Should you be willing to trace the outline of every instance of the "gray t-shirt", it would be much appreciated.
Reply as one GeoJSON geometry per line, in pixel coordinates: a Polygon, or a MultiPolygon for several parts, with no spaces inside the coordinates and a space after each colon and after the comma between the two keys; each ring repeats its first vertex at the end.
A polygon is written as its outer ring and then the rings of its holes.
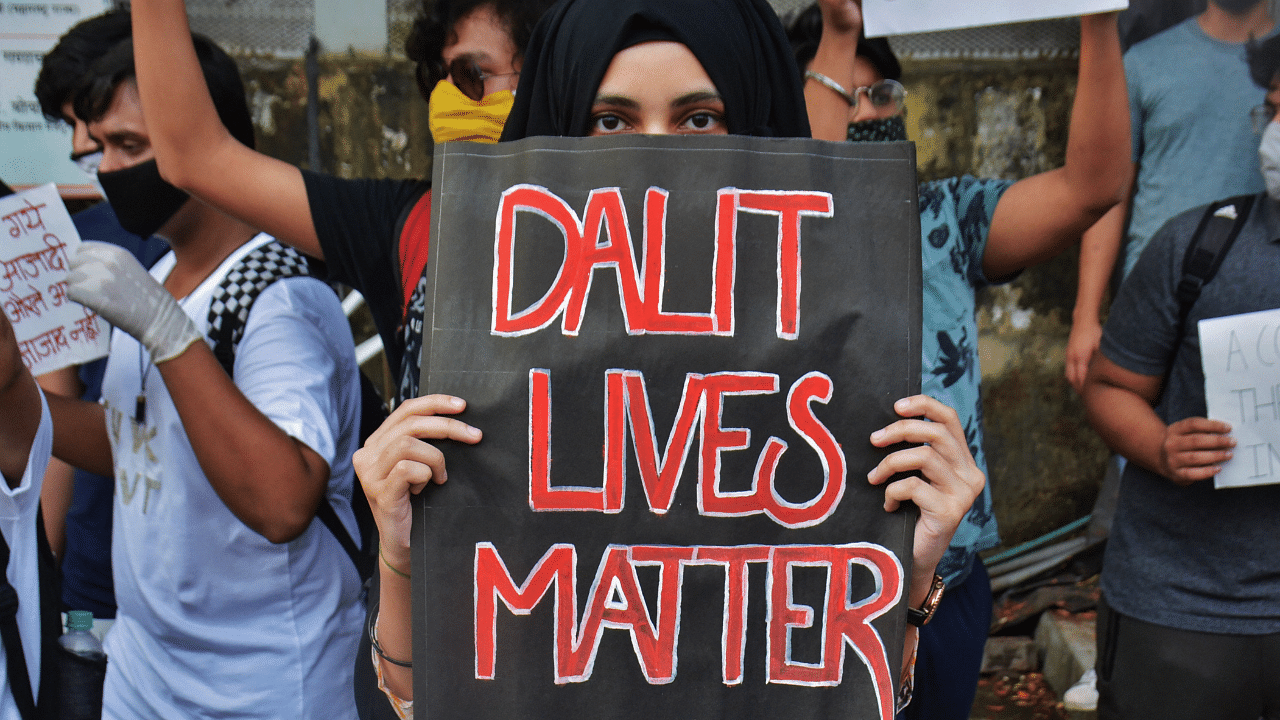
{"type": "MultiPolygon", "coordinates": [[[[1101,588],[1116,611],[1152,623],[1192,631],[1238,634],[1280,633],[1280,534],[1275,527],[1280,516],[1280,485],[1216,490],[1211,480],[1184,487],[1129,462],[1122,481],[1120,499],[1104,562],[1101,588]]],[[[1204,209],[1196,208],[1173,219],[1158,232],[1119,291],[1104,330],[1101,352],[1120,367],[1146,376],[1168,376],[1156,413],[1168,424],[1190,416],[1206,415],[1197,320],[1280,308],[1280,205],[1262,195],[1218,272],[1189,313],[1185,332],[1174,356],[1179,310],[1175,289],[1181,277],[1184,254],[1204,209]]]]}
{"type": "Polygon", "coordinates": [[[1124,254],[1124,271],[1127,276],[1147,242],[1166,221],[1185,210],[1223,198],[1264,191],[1257,152],[1260,137],[1253,133],[1248,111],[1262,102],[1265,92],[1252,83],[1246,62],[1244,45],[1214,40],[1201,29],[1196,18],[1191,18],[1134,46],[1125,55],[1124,62],[1129,92],[1134,159],[1138,166],[1133,207],[1124,254]]]}

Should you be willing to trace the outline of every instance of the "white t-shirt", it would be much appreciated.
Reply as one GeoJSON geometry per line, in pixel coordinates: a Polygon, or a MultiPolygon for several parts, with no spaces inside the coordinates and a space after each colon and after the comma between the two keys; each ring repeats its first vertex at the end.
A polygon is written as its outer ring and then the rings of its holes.
{"type": "MultiPolygon", "coordinates": [[[[52,422],[42,394],[41,420],[32,444],[23,476],[17,488],[10,488],[7,482],[0,480],[0,530],[11,551],[6,578],[19,594],[18,625],[29,676],[32,684],[32,696],[36,696],[40,680],[41,641],[36,516],[43,478],[51,455],[52,437],[52,422]]],[[[0,720],[22,720],[8,683],[6,652],[0,644],[0,720]]]]}
{"type": "MultiPolygon", "coordinates": [[[[297,540],[274,545],[233,516],[202,473],[162,378],[136,340],[116,330],[101,392],[115,455],[115,490],[112,559],[119,615],[105,642],[109,660],[104,701],[104,718],[354,718],[352,674],[363,614],[359,601],[360,583],[353,564],[329,530],[317,518],[297,540]],[[138,394],[146,395],[145,426],[133,421],[138,394]]],[[[317,279],[293,278],[275,281],[257,297],[236,354],[233,379],[243,394],[280,428],[318,453],[331,467],[328,497],[354,537],[356,527],[349,500],[355,478],[350,459],[357,445],[360,395],[350,330],[335,293],[317,279]]],[[[181,305],[203,334],[213,289],[239,257],[270,239],[262,234],[227,258],[181,305]]],[[[162,280],[175,265],[171,253],[154,265],[151,275],[162,280]]]]}

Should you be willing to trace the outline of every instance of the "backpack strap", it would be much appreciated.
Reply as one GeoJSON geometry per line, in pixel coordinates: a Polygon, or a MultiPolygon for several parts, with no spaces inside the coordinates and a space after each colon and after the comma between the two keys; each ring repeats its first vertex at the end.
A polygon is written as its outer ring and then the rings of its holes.
{"type": "MultiPolygon", "coordinates": [[[[273,240],[245,254],[226,274],[213,292],[208,315],[208,337],[212,344],[213,353],[228,375],[233,378],[236,349],[243,336],[252,306],[262,291],[278,280],[291,277],[309,277],[311,273],[306,258],[293,249],[273,240]]],[[[373,565],[366,552],[362,552],[340,521],[326,493],[317,508],[317,516],[333,534],[355,566],[363,582],[372,574],[373,565]]],[[[361,383],[366,382],[361,372],[361,383]]],[[[353,488],[353,497],[359,493],[353,488]]]]}
{"type": "Polygon", "coordinates": [[[1175,355],[1187,331],[1186,324],[1191,310],[1200,295],[1203,288],[1217,273],[1226,255],[1248,219],[1257,195],[1245,195],[1218,201],[1208,206],[1192,237],[1183,258],[1182,275],[1176,289],[1179,311],[1176,340],[1172,346],[1175,355]]]}
{"type": "Polygon", "coordinates": [[[208,315],[208,337],[213,345],[213,352],[229,376],[234,376],[233,371],[236,348],[242,338],[251,307],[263,290],[277,280],[288,277],[311,275],[306,259],[294,250],[273,240],[247,253],[229,270],[213,292],[208,315]]]}
{"type": "Polygon", "coordinates": [[[17,592],[7,578],[7,569],[10,556],[10,549],[6,540],[0,534],[0,640],[5,650],[8,684],[19,713],[23,720],[35,720],[37,716],[35,702],[17,620],[17,614],[20,602],[17,592]]]}
{"type": "Polygon", "coordinates": [[[362,582],[373,576],[374,565],[371,554],[362,551],[357,545],[338,517],[332,504],[326,496],[317,508],[316,515],[332,533],[354,564],[362,582]]]}
{"type": "Polygon", "coordinates": [[[62,696],[62,681],[59,663],[59,639],[62,633],[63,625],[61,614],[61,574],[57,559],[52,552],[43,520],[43,511],[41,505],[36,512],[38,581],[40,590],[40,614],[41,650],[40,677],[36,700],[39,718],[57,718],[59,713],[59,700],[62,696]]]}

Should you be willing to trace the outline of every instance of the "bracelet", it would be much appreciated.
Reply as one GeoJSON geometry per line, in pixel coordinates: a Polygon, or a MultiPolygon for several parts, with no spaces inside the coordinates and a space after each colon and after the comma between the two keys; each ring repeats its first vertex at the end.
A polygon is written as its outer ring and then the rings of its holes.
{"type": "Polygon", "coordinates": [[[369,626],[369,635],[372,648],[379,658],[393,665],[404,668],[412,668],[412,661],[403,661],[394,659],[385,654],[378,641],[377,636],[377,616],[375,615],[372,622],[369,626]]]}
{"type": "Polygon", "coordinates": [[[921,627],[927,624],[933,617],[940,603],[945,587],[944,579],[939,575],[935,574],[929,592],[924,601],[921,608],[907,608],[907,623],[917,627],[921,627]]]}
{"type": "Polygon", "coordinates": [[[848,105],[853,106],[857,104],[857,98],[845,89],[837,82],[831,78],[821,73],[811,70],[804,72],[804,78],[814,80],[841,96],[846,101],[848,105]]]}
{"type": "Polygon", "coordinates": [[[386,567],[387,567],[395,574],[405,579],[411,579],[411,574],[400,570],[391,564],[384,556],[381,545],[379,543],[379,556],[386,567]]]}

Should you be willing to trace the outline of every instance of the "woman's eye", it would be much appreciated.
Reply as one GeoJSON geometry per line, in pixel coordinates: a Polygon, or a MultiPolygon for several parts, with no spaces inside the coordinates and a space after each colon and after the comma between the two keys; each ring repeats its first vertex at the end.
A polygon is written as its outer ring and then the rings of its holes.
{"type": "Polygon", "coordinates": [[[722,119],[716,114],[708,112],[699,112],[689,116],[683,123],[687,129],[697,132],[707,132],[717,130],[722,124],[722,119]]]}
{"type": "Polygon", "coordinates": [[[599,133],[615,133],[627,129],[627,125],[621,118],[616,115],[610,114],[596,116],[593,121],[593,129],[599,133]]]}

